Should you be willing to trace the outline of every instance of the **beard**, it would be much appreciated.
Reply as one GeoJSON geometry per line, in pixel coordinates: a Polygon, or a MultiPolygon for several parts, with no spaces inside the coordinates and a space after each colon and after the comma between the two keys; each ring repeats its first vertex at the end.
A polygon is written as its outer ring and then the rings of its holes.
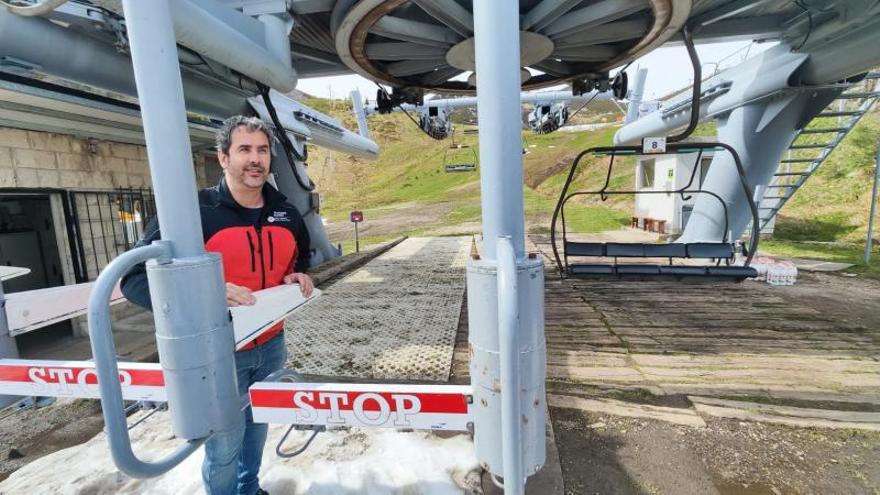
{"type": "Polygon", "coordinates": [[[267,179],[266,169],[259,166],[249,166],[244,168],[239,177],[241,183],[246,186],[252,188],[261,188],[267,179]],[[259,171],[259,175],[255,174],[259,171]]]}

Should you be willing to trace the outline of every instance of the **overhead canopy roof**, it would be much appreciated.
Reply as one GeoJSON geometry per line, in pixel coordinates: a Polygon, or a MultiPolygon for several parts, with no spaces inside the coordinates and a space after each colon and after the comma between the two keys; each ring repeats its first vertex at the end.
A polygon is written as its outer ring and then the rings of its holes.
{"type": "MultiPolygon", "coordinates": [[[[531,74],[524,74],[523,89],[534,89],[606,73],[667,42],[677,40],[677,34],[686,22],[701,21],[709,24],[696,36],[705,38],[777,38],[793,22],[806,15],[792,0],[520,0],[522,65],[531,74]]],[[[295,0],[291,3],[296,25],[291,36],[295,65],[301,78],[352,72],[395,86],[408,86],[451,91],[473,91],[466,78],[473,72],[473,1],[465,0],[295,0]]]]}

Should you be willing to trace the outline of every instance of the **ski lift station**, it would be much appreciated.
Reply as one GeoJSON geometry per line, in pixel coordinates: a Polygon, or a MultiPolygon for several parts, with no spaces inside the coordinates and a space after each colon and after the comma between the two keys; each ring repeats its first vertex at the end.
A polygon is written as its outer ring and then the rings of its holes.
{"type": "MultiPolygon", "coordinates": [[[[227,438],[248,422],[270,425],[259,478],[247,493],[866,493],[876,491],[880,421],[880,287],[863,277],[834,276],[785,288],[768,283],[793,283],[792,269],[782,278],[759,251],[778,214],[871,111],[880,93],[880,2],[866,0],[0,0],[0,447],[0,493],[203,493],[201,462],[217,438],[227,438]],[[477,235],[404,238],[356,253],[342,253],[325,209],[333,200],[309,174],[310,153],[320,148],[363,163],[381,159],[385,140],[370,130],[373,113],[419,128],[412,156],[445,139],[434,175],[479,190],[480,220],[477,235]],[[578,134],[573,118],[597,101],[613,101],[623,116],[611,140],[566,152],[542,190],[553,189],[544,201],[529,201],[523,163],[545,152],[537,147],[524,154],[523,131],[546,135],[565,127],[578,134]],[[238,115],[261,118],[273,150],[259,205],[247,212],[223,179],[227,156],[215,139],[225,120],[238,115]],[[308,106],[296,93],[301,79],[355,74],[376,84],[376,96],[351,92],[353,123],[308,106]],[[670,75],[638,67],[643,56],[675,46],[694,85],[658,103],[644,101],[652,83],[670,75]],[[767,48],[729,67],[705,75],[697,46],[724,41],[753,41],[767,48]],[[262,352],[283,327],[284,365],[251,382],[241,372],[243,352],[262,352]],[[617,232],[586,232],[597,206],[612,198],[632,198],[631,223],[617,232]],[[219,248],[205,215],[220,207],[236,208],[239,225],[222,233],[245,254],[236,257],[219,248]],[[477,145],[455,144],[455,109],[476,108],[477,145]],[[233,274],[243,271],[258,282],[243,306],[228,298],[233,274]],[[141,309],[126,283],[141,273],[149,311],[141,309]],[[293,245],[290,266],[275,259],[278,233],[293,245]],[[821,433],[836,427],[850,432],[825,451],[821,433]],[[711,135],[695,135],[699,122],[710,123],[711,135]]],[[[878,184],[875,176],[866,251],[869,257],[878,184]]],[[[341,165],[332,174],[354,174],[341,165]]]]}

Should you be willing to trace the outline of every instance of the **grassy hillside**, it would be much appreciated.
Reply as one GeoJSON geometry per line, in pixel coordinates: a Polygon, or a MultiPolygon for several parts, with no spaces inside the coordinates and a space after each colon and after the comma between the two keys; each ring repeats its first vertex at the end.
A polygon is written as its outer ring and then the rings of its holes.
{"type": "MultiPolygon", "coordinates": [[[[366,218],[363,233],[368,241],[377,241],[403,234],[414,235],[467,233],[479,232],[480,210],[480,186],[477,172],[446,173],[444,164],[478,161],[478,142],[475,134],[464,134],[474,126],[457,124],[454,141],[461,148],[451,148],[452,140],[436,141],[427,136],[402,113],[371,116],[369,123],[372,136],[381,147],[380,159],[371,162],[317,148],[310,148],[310,172],[323,194],[323,214],[330,224],[328,228],[332,239],[348,245],[354,232],[347,220],[350,210],[363,210],[366,218]]],[[[525,179],[526,220],[530,231],[548,231],[551,214],[569,166],[579,150],[609,144],[616,128],[610,127],[591,133],[556,133],[537,136],[526,130],[523,134],[525,179]]],[[[629,219],[631,200],[620,198],[603,204],[596,198],[582,200],[570,211],[573,224],[578,230],[595,231],[617,228],[629,219]]],[[[604,180],[605,166],[603,161],[590,157],[576,181],[584,189],[598,189],[604,180]]],[[[304,102],[341,120],[353,130],[356,126],[348,103],[313,99],[304,102]]],[[[616,168],[614,184],[632,184],[633,170],[630,166],[616,168]]],[[[584,118],[609,118],[582,111],[584,118]]]]}
{"type": "Polygon", "coordinates": [[[862,266],[874,169],[880,130],[880,113],[874,111],[865,116],[858,125],[820,168],[785,206],[778,217],[773,241],[764,242],[764,251],[793,256],[833,260],[858,264],[857,271],[865,271],[880,277],[880,253],[877,249],[880,225],[874,231],[874,262],[871,267],[862,266]]]}
{"type": "MultiPolygon", "coordinates": [[[[453,140],[464,148],[450,149],[451,140],[437,141],[428,137],[402,113],[372,116],[369,123],[373,137],[381,147],[380,159],[370,162],[318,148],[311,148],[310,171],[324,197],[322,214],[328,219],[328,231],[335,242],[342,242],[347,251],[353,244],[353,228],[348,222],[348,212],[357,209],[366,213],[361,236],[368,244],[401,235],[444,235],[480,232],[480,186],[477,172],[445,173],[443,164],[473,161],[478,152],[476,135],[463,132],[475,127],[459,123],[453,140]]],[[[775,239],[762,242],[762,251],[774,254],[860,263],[866,230],[872,174],[880,125],[880,114],[873,112],[867,116],[783,210],[778,220],[775,239]]],[[[572,161],[582,149],[610,144],[616,126],[591,132],[538,134],[523,131],[525,185],[524,192],[527,229],[531,232],[549,232],[550,217],[572,161]]],[[[573,231],[588,232],[617,229],[628,222],[632,208],[632,196],[619,195],[602,202],[598,196],[579,196],[567,210],[567,222],[573,231]]],[[[604,182],[607,169],[607,157],[585,156],[574,182],[573,190],[598,190],[604,182]]],[[[348,102],[310,99],[304,102],[343,121],[350,130],[357,127],[348,102]]],[[[630,189],[634,184],[632,159],[617,159],[610,181],[610,189],[630,189]]],[[[608,108],[591,109],[576,116],[579,122],[595,122],[614,118],[608,108]]],[[[871,267],[857,266],[856,270],[880,277],[880,259],[871,267]]],[[[714,127],[709,123],[699,127],[696,134],[713,135],[714,127]]]]}

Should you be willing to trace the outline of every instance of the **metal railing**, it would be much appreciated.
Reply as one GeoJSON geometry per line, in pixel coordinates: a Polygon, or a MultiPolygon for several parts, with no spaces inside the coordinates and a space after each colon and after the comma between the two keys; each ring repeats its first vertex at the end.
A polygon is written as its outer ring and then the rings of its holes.
{"type": "Polygon", "coordinates": [[[76,282],[81,283],[95,280],[99,272],[115,257],[133,247],[142,235],[147,224],[156,214],[155,200],[151,189],[130,189],[111,190],[73,190],[64,192],[64,202],[66,226],[70,245],[71,258],[76,282]]]}

